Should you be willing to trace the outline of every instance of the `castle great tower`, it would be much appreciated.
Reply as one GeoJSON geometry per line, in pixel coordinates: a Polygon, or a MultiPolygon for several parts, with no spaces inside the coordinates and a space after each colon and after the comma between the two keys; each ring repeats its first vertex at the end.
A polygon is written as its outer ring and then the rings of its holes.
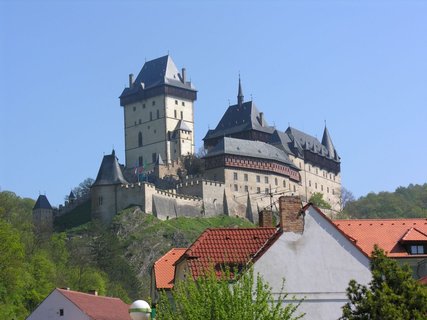
{"type": "Polygon", "coordinates": [[[124,110],[125,146],[125,157],[126,167],[145,167],[152,168],[159,156],[166,163],[170,163],[185,155],[194,153],[194,102],[197,98],[197,92],[191,82],[187,80],[185,67],[179,72],[170,55],[162,57],[146,62],[134,81],[132,73],[129,77],[129,87],[125,88],[120,97],[120,104],[124,110]]]}

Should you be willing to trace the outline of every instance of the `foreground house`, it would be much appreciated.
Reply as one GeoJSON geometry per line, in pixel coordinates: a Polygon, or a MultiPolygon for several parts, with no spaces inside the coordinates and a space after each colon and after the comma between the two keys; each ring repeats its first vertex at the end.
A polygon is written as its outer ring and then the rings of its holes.
{"type": "Polygon", "coordinates": [[[282,287],[282,280],[286,278],[285,291],[289,293],[289,298],[293,296],[298,300],[305,299],[298,310],[306,313],[305,319],[327,320],[339,318],[342,314],[341,307],[347,302],[346,289],[350,280],[354,279],[360,283],[367,284],[370,280],[369,257],[321,211],[312,205],[302,207],[300,197],[281,197],[279,201],[280,212],[279,217],[279,228],[273,227],[271,212],[262,212],[260,216],[260,228],[244,229],[207,229],[185,252],[176,262],[174,280],[183,279],[189,274],[195,278],[201,275],[212,264],[218,271],[227,266],[242,270],[252,263],[255,272],[260,274],[272,287],[272,292],[278,296],[282,287]]]}
{"type": "Polygon", "coordinates": [[[427,219],[420,219],[371,219],[349,220],[335,220],[334,222],[337,227],[350,237],[357,246],[361,248],[366,255],[370,255],[373,250],[375,243],[386,252],[387,256],[398,261],[401,264],[408,264],[412,269],[414,278],[419,279],[427,276],[427,219]]]}
{"type": "Polygon", "coordinates": [[[46,298],[32,313],[26,320],[44,320],[49,319],[72,320],[130,320],[129,311],[129,306],[120,299],[116,298],[102,296],[98,296],[96,292],[90,294],[64,289],[55,288],[46,298]]]}

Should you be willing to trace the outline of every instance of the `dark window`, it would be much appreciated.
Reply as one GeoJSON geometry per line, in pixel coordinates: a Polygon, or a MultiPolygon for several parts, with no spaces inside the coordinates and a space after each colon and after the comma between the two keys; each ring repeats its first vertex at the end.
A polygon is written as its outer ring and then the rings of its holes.
{"type": "Polygon", "coordinates": [[[156,161],[157,156],[156,153],[152,153],[152,162],[155,163],[156,161]]]}
{"type": "Polygon", "coordinates": [[[64,309],[59,309],[59,316],[64,316],[64,309]]]}
{"type": "Polygon", "coordinates": [[[145,109],[146,105],[145,106],[145,102],[142,106],[143,109],[145,109]]]}
{"type": "Polygon", "coordinates": [[[141,166],[139,167],[143,166],[143,157],[141,156],[139,156],[138,161],[138,166],[141,166]]]}
{"type": "Polygon", "coordinates": [[[139,118],[139,124],[143,123],[142,122],[141,118],[140,120],[139,118]]]}
{"type": "Polygon", "coordinates": [[[101,206],[103,202],[103,198],[104,197],[100,196],[98,198],[98,205],[101,206]]]}
{"type": "Polygon", "coordinates": [[[245,192],[249,192],[247,191],[249,190],[247,185],[245,185],[244,188],[245,192]]]}
{"type": "Polygon", "coordinates": [[[175,105],[178,105],[178,100],[175,100],[175,105]]]}
{"type": "Polygon", "coordinates": [[[286,180],[283,180],[283,187],[286,187],[286,180]]]}
{"type": "Polygon", "coordinates": [[[156,111],[157,115],[157,119],[161,118],[160,117],[160,111],[158,110],[156,111]]]}
{"type": "Polygon", "coordinates": [[[268,177],[266,175],[264,181],[265,179],[265,183],[268,183],[269,181],[268,177]]]}
{"type": "Polygon", "coordinates": [[[293,191],[296,192],[296,185],[293,186],[293,191]]]}
{"type": "Polygon", "coordinates": [[[185,102],[182,102],[182,106],[185,106],[185,102]]]}
{"type": "Polygon", "coordinates": [[[138,146],[141,147],[142,147],[143,143],[142,133],[140,131],[138,134],[138,146]]]}
{"type": "Polygon", "coordinates": [[[153,99],[152,103],[153,107],[155,105],[155,101],[153,99]]]}
{"type": "Polygon", "coordinates": [[[260,191],[260,187],[257,187],[257,193],[260,194],[261,190],[260,191]]]}
{"type": "Polygon", "coordinates": [[[244,176],[244,181],[248,181],[248,174],[245,173],[244,176]]]}
{"type": "Polygon", "coordinates": [[[424,252],[424,246],[422,245],[411,245],[410,248],[410,253],[413,254],[424,254],[425,250],[424,252]]]}
{"type": "Polygon", "coordinates": [[[150,110],[150,120],[153,120],[152,113],[150,110]]]}
{"type": "Polygon", "coordinates": [[[235,172],[234,171],[233,176],[234,180],[238,180],[238,174],[235,172]]]}
{"type": "Polygon", "coordinates": [[[183,119],[183,111],[181,111],[180,114],[181,115],[181,119],[183,119]]]}
{"type": "Polygon", "coordinates": [[[177,110],[174,110],[174,118],[177,118],[177,110]]]}
{"type": "Polygon", "coordinates": [[[234,191],[238,191],[238,185],[236,184],[234,184],[234,191]]]}
{"type": "Polygon", "coordinates": [[[265,188],[265,194],[269,194],[269,189],[267,188],[265,188]]]}
{"type": "Polygon", "coordinates": [[[278,184],[278,180],[279,179],[275,178],[275,183],[276,187],[278,184]]]}
{"type": "Polygon", "coordinates": [[[136,111],[136,107],[134,105],[133,110],[134,111],[136,111]]]}
{"type": "Polygon", "coordinates": [[[260,183],[258,182],[260,182],[260,177],[258,174],[256,177],[256,182],[260,183]]]}

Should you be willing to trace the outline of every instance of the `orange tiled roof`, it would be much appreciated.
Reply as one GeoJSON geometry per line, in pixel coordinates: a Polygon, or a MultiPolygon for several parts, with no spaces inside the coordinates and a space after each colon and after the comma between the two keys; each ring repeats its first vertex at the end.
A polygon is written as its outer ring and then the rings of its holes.
{"type": "Polygon", "coordinates": [[[419,279],[418,280],[419,283],[425,285],[427,285],[427,276],[423,277],[419,279]]]}
{"type": "Polygon", "coordinates": [[[185,248],[173,248],[163,256],[154,263],[154,269],[156,285],[156,289],[170,289],[174,287],[175,262],[184,254],[187,249],[185,248]]]}
{"type": "Polygon", "coordinates": [[[343,231],[348,236],[369,256],[373,249],[375,244],[387,252],[389,257],[397,258],[410,257],[423,257],[427,255],[410,255],[405,249],[401,241],[406,235],[408,239],[416,239],[412,241],[427,241],[426,235],[427,233],[427,219],[362,219],[358,220],[337,220],[333,221],[337,227],[343,231]]]}
{"type": "Polygon", "coordinates": [[[220,228],[216,229],[206,229],[193,244],[185,251],[185,255],[190,271],[195,279],[211,266],[218,267],[229,266],[238,267],[242,267],[255,258],[259,257],[263,253],[265,249],[275,241],[279,232],[276,228],[220,228]]]}
{"type": "Polygon", "coordinates": [[[120,299],[116,298],[101,296],[74,291],[62,289],[57,288],[57,290],[67,298],[78,307],[78,308],[92,319],[95,320],[131,320],[128,310],[129,306],[120,299]]]}

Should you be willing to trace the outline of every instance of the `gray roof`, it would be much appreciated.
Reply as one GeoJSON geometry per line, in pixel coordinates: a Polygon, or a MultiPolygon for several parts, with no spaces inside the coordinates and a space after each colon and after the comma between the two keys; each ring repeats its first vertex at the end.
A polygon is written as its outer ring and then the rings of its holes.
{"type": "Polygon", "coordinates": [[[292,141],[288,134],[284,132],[277,130],[276,130],[270,138],[270,139],[269,143],[284,151],[288,154],[294,154],[291,149],[290,146],[292,145],[292,141]]]}
{"type": "Polygon", "coordinates": [[[260,113],[253,101],[243,102],[241,106],[238,104],[230,106],[224,114],[217,126],[214,130],[209,130],[203,140],[229,135],[240,132],[251,130],[255,130],[272,134],[275,130],[274,127],[269,126],[264,117],[261,118],[260,113]]]}
{"type": "Polygon", "coordinates": [[[68,197],[69,200],[74,199],[76,199],[76,197],[73,191],[71,191],[68,197]]]}
{"type": "Polygon", "coordinates": [[[38,209],[49,209],[51,210],[52,208],[46,196],[44,195],[39,195],[39,196],[33,208],[33,210],[38,209]]]}
{"type": "Polygon", "coordinates": [[[334,146],[328,130],[326,126],[325,127],[322,139],[322,145],[324,145],[328,151],[330,157],[334,158],[338,158],[338,156],[334,146]]]}
{"type": "Polygon", "coordinates": [[[293,163],[285,152],[269,144],[259,141],[255,141],[225,137],[216,145],[216,146],[209,150],[205,157],[208,158],[213,156],[225,154],[229,154],[249,157],[256,158],[272,160],[280,162],[285,164],[295,169],[299,170],[293,163]]]}
{"type": "Polygon", "coordinates": [[[329,158],[339,162],[339,157],[335,157],[335,154],[330,154],[329,150],[316,138],[303,132],[291,127],[289,127],[286,131],[292,141],[294,148],[300,151],[307,150],[313,153],[319,154],[321,156],[329,158]]]}
{"type": "Polygon", "coordinates": [[[184,120],[180,120],[177,125],[175,129],[176,130],[180,130],[190,132],[192,131],[188,126],[184,120]]]}
{"type": "Polygon", "coordinates": [[[113,150],[111,155],[105,155],[103,158],[97,177],[92,187],[102,185],[128,184],[128,183],[123,176],[123,174],[117,159],[115,155],[115,151],[113,150]]]}
{"type": "Polygon", "coordinates": [[[155,164],[156,165],[163,165],[164,163],[160,154],[158,154],[155,164]]]}
{"type": "Polygon", "coordinates": [[[145,62],[145,63],[135,80],[134,85],[130,88],[125,88],[121,96],[132,94],[141,90],[152,88],[163,85],[169,85],[186,89],[196,91],[195,87],[193,86],[191,82],[185,81],[185,84],[181,75],[172,59],[169,55],[167,55],[156,59],[145,62]]]}

